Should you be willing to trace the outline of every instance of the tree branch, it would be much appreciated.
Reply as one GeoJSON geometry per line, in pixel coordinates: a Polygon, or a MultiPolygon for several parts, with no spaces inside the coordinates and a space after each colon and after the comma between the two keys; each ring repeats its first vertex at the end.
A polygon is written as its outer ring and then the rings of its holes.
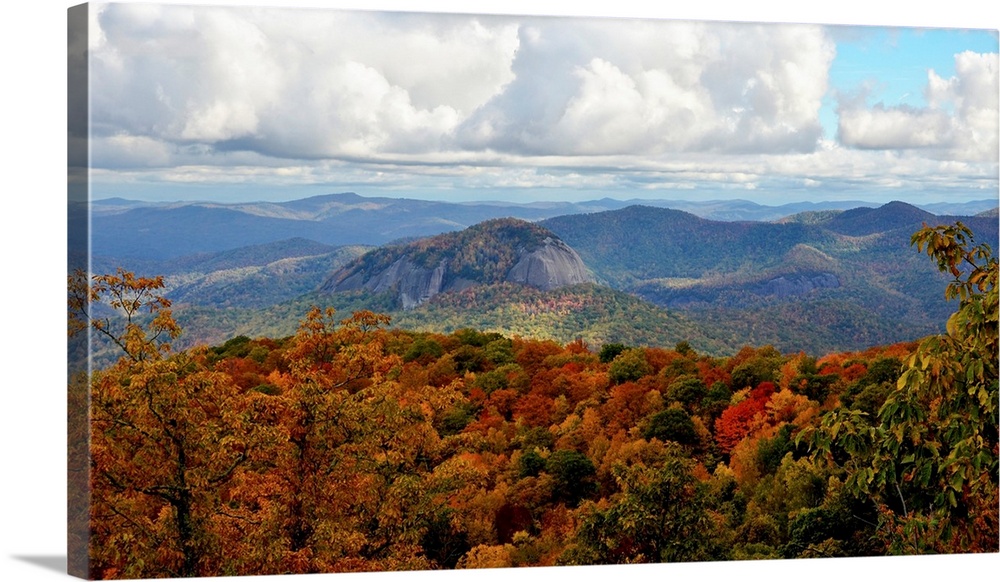
{"type": "Polygon", "coordinates": [[[904,517],[908,517],[908,514],[905,500],[899,486],[898,480],[894,478],[894,485],[896,489],[898,495],[902,504],[903,513],[904,517]]]}
{"type": "Polygon", "coordinates": [[[238,466],[242,464],[247,458],[246,452],[240,452],[236,459],[225,472],[215,477],[208,480],[209,483],[214,485],[228,479],[238,466]]]}

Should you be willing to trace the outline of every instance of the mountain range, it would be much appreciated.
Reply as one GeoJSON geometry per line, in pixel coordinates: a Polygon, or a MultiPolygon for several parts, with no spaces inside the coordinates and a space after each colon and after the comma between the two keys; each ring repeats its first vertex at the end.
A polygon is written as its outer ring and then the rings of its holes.
{"type": "MultiPolygon", "coordinates": [[[[92,254],[102,256],[163,260],[191,254],[219,251],[295,238],[303,238],[331,245],[377,245],[460,230],[490,219],[511,217],[534,221],[566,215],[595,213],[640,205],[684,211],[705,219],[720,221],[773,221],[798,213],[848,209],[872,205],[857,201],[802,202],[773,206],[766,206],[743,200],[704,201],[700,202],[665,200],[616,200],[609,198],[584,202],[540,202],[525,204],[502,202],[454,203],[401,198],[365,197],[352,193],[338,193],[285,202],[222,203],[206,202],[151,203],[116,198],[97,200],[90,205],[92,254]]],[[[933,212],[969,215],[997,207],[996,199],[948,205],[948,212],[938,208],[933,212]]]]}
{"type": "Polygon", "coordinates": [[[942,297],[947,279],[909,244],[909,236],[923,224],[966,222],[981,240],[998,247],[996,210],[977,216],[938,215],[902,202],[843,210],[811,204],[770,221],[714,220],[677,209],[640,205],[586,212],[601,205],[576,205],[579,212],[545,217],[554,210],[543,205],[457,205],[374,200],[347,193],[278,204],[212,205],[150,205],[117,200],[94,203],[94,271],[122,266],[143,274],[164,274],[188,341],[212,343],[237,335],[288,335],[311,304],[333,305],[342,312],[363,308],[391,313],[397,326],[448,332],[466,326],[555,339],[666,345],[683,340],[711,354],[733,353],[743,345],[773,344],[780,349],[823,353],[915,339],[940,330],[952,307],[942,297]],[[490,217],[462,229],[459,221],[513,208],[535,212],[530,220],[490,217]]]}

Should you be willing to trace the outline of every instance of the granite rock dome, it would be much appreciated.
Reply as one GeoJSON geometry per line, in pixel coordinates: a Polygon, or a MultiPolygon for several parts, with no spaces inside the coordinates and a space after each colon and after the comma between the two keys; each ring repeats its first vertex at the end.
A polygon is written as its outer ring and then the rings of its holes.
{"type": "Polygon", "coordinates": [[[466,289],[472,286],[508,282],[526,285],[546,291],[594,280],[577,253],[551,232],[535,224],[515,219],[497,219],[475,225],[463,231],[448,233],[402,245],[386,246],[370,252],[335,272],[321,287],[321,291],[331,293],[354,291],[366,291],[372,293],[393,293],[403,309],[411,309],[442,293],[466,289]]]}

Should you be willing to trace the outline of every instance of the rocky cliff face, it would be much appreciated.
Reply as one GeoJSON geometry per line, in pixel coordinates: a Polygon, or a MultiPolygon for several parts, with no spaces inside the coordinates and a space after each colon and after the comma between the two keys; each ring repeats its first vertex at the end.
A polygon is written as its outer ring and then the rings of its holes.
{"type": "Polygon", "coordinates": [[[560,240],[547,237],[541,246],[530,252],[525,253],[507,274],[506,281],[532,286],[546,291],[566,286],[593,281],[578,254],[570,247],[560,240]]]}
{"type": "Polygon", "coordinates": [[[506,219],[472,227],[461,233],[451,233],[390,250],[381,249],[381,257],[357,260],[334,273],[320,289],[325,292],[367,291],[373,293],[393,292],[403,309],[411,309],[442,293],[462,290],[478,284],[509,282],[531,286],[546,291],[593,280],[578,254],[570,247],[549,232],[528,223],[506,219]]]}
{"type": "Polygon", "coordinates": [[[759,291],[761,295],[772,295],[781,298],[785,298],[807,294],[816,289],[833,288],[840,288],[840,280],[834,273],[813,273],[811,274],[792,274],[771,279],[760,286],[759,291]]]}
{"type": "MultiPolygon", "coordinates": [[[[328,292],[355,291],[363,290],[375,293],[395,291],[404,309],[410,309],[449,289],[445,287],[444,279],[447,272],[447,260],[443,260],[431,270],[414,264],[406,257],[401,257],[384,270],[366,278],[367,273],[363,271],[352,271],[346,268],[339,271],[324,284],[321,290],[328,292]]],[[[458,288],[461,284],[451,286],[458,288]]]]}

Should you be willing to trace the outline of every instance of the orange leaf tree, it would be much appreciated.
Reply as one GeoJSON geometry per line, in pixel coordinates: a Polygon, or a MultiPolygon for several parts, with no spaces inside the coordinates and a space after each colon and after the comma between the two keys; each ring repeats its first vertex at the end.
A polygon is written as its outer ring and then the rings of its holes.
{"type": "Polygon", "coordinates": [[[376,569],[406,569],[430,566],[421,553],[421,539],[436,517],[429,498],[437,493],[429,488],[430,472],[427,459],[433,457],[438,437],[431,424],[434,417],[452,404],[434,393],[446,390],[404,385],[395,378],[402,371],[402,359],[386,350],[388,316],[362,311],[339,321],[334,310],[313,308],[302,323],[287,352],[289,374],[282,393],[274,397],[283,411],[280,423],[288,439],[273,452],[275,482],[267,497],[276,503],[269,526],[275,539],[280,539],[281,567],[276,572],[313,572],[376,569]]]}
{"type": "Polygon", "coordinates": [[[144,278],[120,269],[115,275],[96,275],[89,281],[79,275],[70,284],[71,333],[78,333],[89,327],[121,348],[122,356],[112,367],[93,373],[91,384],[91,545],[92,575],[100,577],[192,576],[215,571],[210,558],[222,542],[210,526],[215,518],[224,513],[219,498],[227,484],[251,455],[253,430],[246,415],[245,399],[227,375],[208,370],[203,350],[171,356],[169,340],[181,333],[169,310],[169,301],[159,295],[163,278],[144,278]],[[104,309],[106,317],[93,317],[93,311],[104,309]]]}

